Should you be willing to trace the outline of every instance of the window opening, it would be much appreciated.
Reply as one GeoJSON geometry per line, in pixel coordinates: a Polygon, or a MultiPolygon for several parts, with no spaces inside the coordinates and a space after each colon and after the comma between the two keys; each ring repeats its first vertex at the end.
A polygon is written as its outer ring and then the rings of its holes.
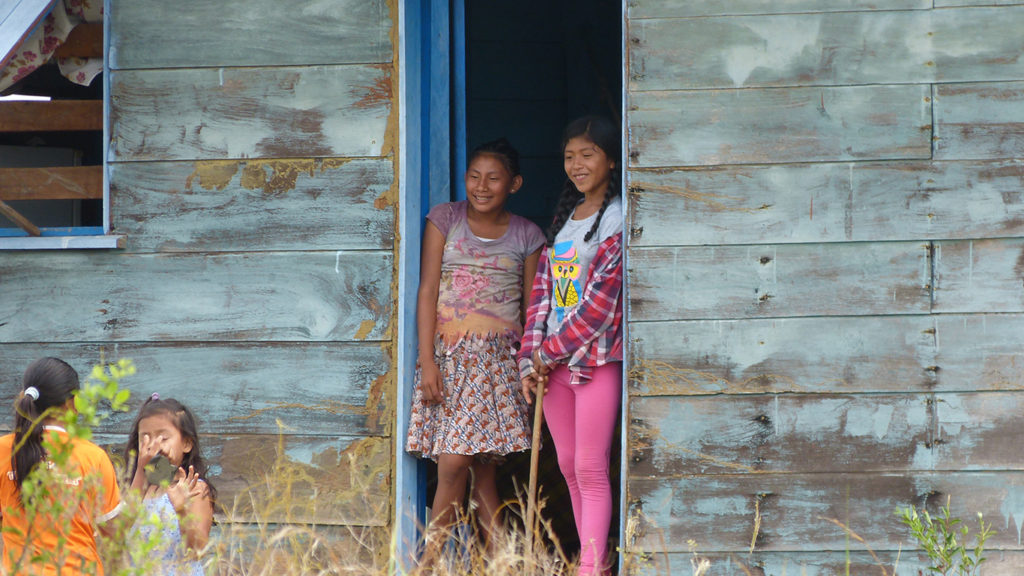
{"type": "Polygon", "coordinates": [[[7,15],[0,14],[0,28],[9,40],[1,45],[0,97],[0,247],[114,247],[118,241],[68,244],[10,244],[18,239],[38,239],[42,237],[101,236],[110,231],[105,207],[104,170],[104,95],[105,39],[102,1],[87,4],[58,1],[20,0],[7,15]]]}

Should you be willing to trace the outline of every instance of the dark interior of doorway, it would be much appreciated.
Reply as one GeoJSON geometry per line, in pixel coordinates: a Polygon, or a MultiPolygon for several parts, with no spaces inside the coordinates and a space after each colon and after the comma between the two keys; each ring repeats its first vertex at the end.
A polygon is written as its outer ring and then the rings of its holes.
{"type": "MultiPolygon", "coordinates": [[[[471,150],[478,144],[504,135],[520,152],[524,187],[510,199],[509,209],[547,228],[565,178],[561,156],[561,131],[570,120],[588,114],[604,115],[618,124],[621,117],[622,31],[622,2],[603,0],[466,0],[466,70],[467,150],[471,150]]],[[[550,522],[557,540],[570,558],[580,549],[568,496],[558,467],[552,443],[545,428],[540,477],[541,495],[548,503],[541,514],[550,522]]],[[[529,454],[512,455],[499,471],[499,491],[503,500],[513,500],[528,482],[529,454]]],[[[610,551],[616,550],[619,521],[619,441],[612,446],[613,517],[610,551]]]]}

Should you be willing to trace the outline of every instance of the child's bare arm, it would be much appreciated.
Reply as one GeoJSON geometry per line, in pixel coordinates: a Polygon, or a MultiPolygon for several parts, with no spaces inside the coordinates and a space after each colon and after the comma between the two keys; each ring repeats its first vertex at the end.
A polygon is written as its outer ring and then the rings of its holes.
{"type": "Polygon", "coordinates": [[[427,220],[424,231],[421,259],[420,284],[418,292],[417,311],[418,357],[421,371],[421,380],[424,400],[431,403],[443,402],[440,371],[434,360],[434,339],[436,327],[437,303],[441,274],[441,267],[445,238],[436,225],[427,220]]]}
{"type": "Polygon", "coordinates": [[[213,519],[213,507],[208,486],[198,476],[193,468],[189,467],[188,473],[179,477],[178,481],[168,489],[168,494],[179,518],[179,525],[182,536],[188,548],[198,553],[205,547],[208,541],[213,519]]]}

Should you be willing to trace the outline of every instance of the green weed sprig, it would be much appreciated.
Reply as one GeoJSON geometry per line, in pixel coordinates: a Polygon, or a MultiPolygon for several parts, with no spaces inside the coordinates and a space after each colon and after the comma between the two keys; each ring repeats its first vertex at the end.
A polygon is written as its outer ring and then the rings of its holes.
{"type": "Polygon", "coordinates": [[[975,535],[975,543],[973,547],[968,547],[969,529],[959,518],[950,515],[950,500],[947,496],[947,504],[939,509],[940,515],[934,518],[927,510],[922,509],[920,513],[913,507],[897,510],[897,514],[902,522],[907,525],[918,542],[919,548],[926,553],[931,564],[929,570],[940,575],[977,576],[980,565],[986,560],[983,554],[986,541],[994,534],[991,523],[984,522],[982,514],[978,513],[979,530],[975,535]]]}

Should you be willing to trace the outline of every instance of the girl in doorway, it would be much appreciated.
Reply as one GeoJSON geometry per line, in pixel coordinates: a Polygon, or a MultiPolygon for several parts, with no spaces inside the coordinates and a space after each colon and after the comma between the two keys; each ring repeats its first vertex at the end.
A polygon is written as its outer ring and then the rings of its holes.
{"type": "Polygon", "coordinates": [[[437,532],[454,525],[472,471],[472,498],[479,508],[478,519],[485,540],[492,534],[499,505],[495,478],[497,463],[507,454],[529,449],[531,441],[526,402],[522,396],[514,350],[521,336],[526,294],[532,282],[544,236],[538,226],[506,210],[506,199],[522,187],[518,152],[503,138],[480,145],[471,153],[465,177],[467,200],[438,205],[428,213],[424,231],[417,307],[418,359],[406,450],[415,455],[436,460],[438,468],[437,486],[431,510],[431,538],[424,561],[430,562],[437,551],[437,532]]]}
{"type": "Polygon", "coordinates": [[[562,147],[566,180],[547,239],[550,248],[542,255],[533,287],[519,361],[524,395],[530,403],[539,379],[548,381],[543,410],[569,492],[581,547],[579,575],[605,574],[607,546],[612,510],[609,464],[613,436],[621,401],[622,240],[621,203],[619,196],[619,132],[611,122],[601,117],[584,117],[569,124],[563,134],[562,147]]]}
{"type": "Polygon", "coordinates": [[[16,402],[14,432],[0,438],[0,508],[2,519],[4,574],[61,574],[74,576],[86,573],[104,575],[94,535],[98,529],[106,533],[112,532],[109,521],[119,514],[121,503],[114,467],[105,451],[91,442],[69,436],[61,424],[65,413],[74,409],[73,395],[79,388],[79,376],[72,367],[60,359],[49,357],[34,361],[24,372],[22,390],[16,402]],[[42,479],[45,485],[32,485],[30,474],[45,462],[48,470],[43,470],[42,479]],[[69,456],[65,464],[57,464],[49,450],[57,450],[69,456]]]}
{"type": "Polygon", "coordinates": [[[203,576],[203,571],[197,557],[208,541],[212,523],[216,491],[206,478],[208,470],[200,451],[196,421],[191,411],[175,399],[162,399],[154,393],[141,407],[131,429],[125,455],[127,478],[131,489],[139,491],[143,496],[144,513],[159,520],[155,523],[139,522],[137,526],[146,541],[151,538],[150,533],[159,527],[163,541],[151,555],[149,561],[155,560],[157,573],[163,576],[203,576]],[[164,479],[158,478],[161,468],[170,471],[164,479]]]}

